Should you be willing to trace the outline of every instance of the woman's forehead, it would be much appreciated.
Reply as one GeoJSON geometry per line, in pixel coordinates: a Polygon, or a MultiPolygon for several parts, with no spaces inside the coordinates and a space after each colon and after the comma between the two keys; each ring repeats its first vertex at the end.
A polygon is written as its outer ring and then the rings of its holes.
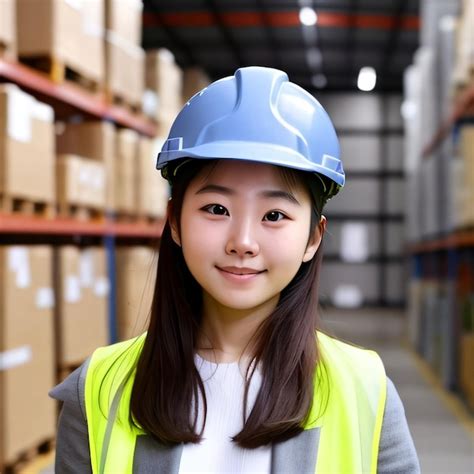
{"type": "Polygon", "coordinates": [[[236,187],[245,185],[256,186],[266,186],[270,185],[290,191],[298,188],[300,184],[297,179],[293,178],[293,173],[288,169],[269,164],[243,160],[221,159],[215,161],[211,166],[207,166],[203,168],[196,178],[199,184],[206,184],[210,182],[218,182],[221,184],[225,183],[236,187]]]}

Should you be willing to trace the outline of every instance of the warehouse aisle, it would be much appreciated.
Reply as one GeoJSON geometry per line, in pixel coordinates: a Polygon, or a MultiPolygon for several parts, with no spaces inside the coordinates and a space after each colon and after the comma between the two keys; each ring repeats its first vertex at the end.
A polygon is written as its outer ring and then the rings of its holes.
{"type": "Polygon", "coordinates": [[[388,376],[393,380],[404,404],[410,429],[420,458],[421,469],[424,474],[439,473],[474,473],[474,438],[468,433],[469,423],[472,431],[473,421],[468,419],[464,409],[451,396],[447,395],[430,381],[430,375],[416,356],[403,342],[404,315],[402,311],[382,309],[350,310],[324,309],[323,320],[329,329],[340,338],[359,344],[377,351],[383,359],[388,376]]]}

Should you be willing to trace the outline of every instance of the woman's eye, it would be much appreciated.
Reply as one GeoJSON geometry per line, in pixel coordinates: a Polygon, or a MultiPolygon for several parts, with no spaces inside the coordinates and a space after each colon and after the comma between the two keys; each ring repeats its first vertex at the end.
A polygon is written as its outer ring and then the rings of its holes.
{"type": "Polygon", "coordinates": [[[211,214],[216,215],[228,215],[228,212],[226,208],[218,204],[212,204],[203,208],[203,210],[205,210],[211,214]]]}
{"type": "Polygon", "coordinates": [[[285,218],[286,216],[282,213],[278,211],[272,211],[268,213],[267,213],[265,217],[267,218],[265,219],[271,222],[277,222],[285,218]]]}

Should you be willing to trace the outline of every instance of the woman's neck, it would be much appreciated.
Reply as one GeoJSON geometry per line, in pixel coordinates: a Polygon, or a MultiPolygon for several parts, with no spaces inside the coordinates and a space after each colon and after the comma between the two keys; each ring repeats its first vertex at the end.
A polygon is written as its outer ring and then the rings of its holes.
{"type": "Polygon", "coordinates": [[[277,305],[279,297],[274,298],[257,307],[249,309],[236,309],[223,306],[207,295],[203,293],[203,303],[202,322],[198,339],[197,352],[205,359],[218,363],[227,363],[237,361],[242,355],[246,357],[251,355],[252,347],[248,344],[262,322],[270,315],[277,305]]]}

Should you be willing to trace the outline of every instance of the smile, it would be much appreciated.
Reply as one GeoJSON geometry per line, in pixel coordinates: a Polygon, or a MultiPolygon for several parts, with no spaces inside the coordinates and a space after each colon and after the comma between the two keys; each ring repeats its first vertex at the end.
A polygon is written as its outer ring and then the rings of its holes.
{"type": "Polygon", "coordinates": [[[259,275],[265,271],[260,271],[256,270],[252,272],[252,271],[246,269],[245,271],[243,270],[239,271],[238,269],[225,269],[216,267],[223,276],[227,279],[231,281],[247,281],[255,279],[259,275]]]}

